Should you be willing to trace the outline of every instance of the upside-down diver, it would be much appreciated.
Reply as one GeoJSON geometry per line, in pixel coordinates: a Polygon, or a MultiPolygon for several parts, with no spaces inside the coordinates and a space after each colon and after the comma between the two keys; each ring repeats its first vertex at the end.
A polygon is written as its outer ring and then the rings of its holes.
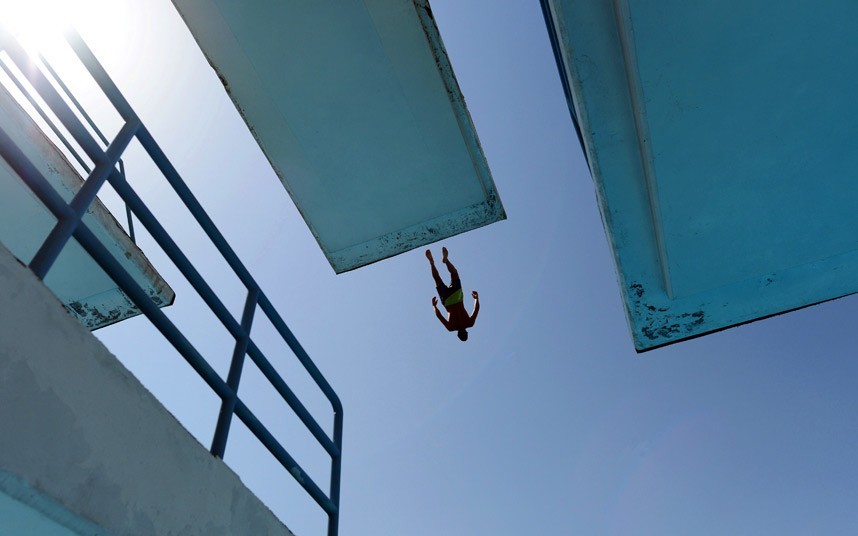
{"type": "Polygon", "coordinates": [[[459,339],[464,342],[468,339],[467,329],[473,327],[479,312],[480,305],[478,292],[472,290],[471,294],[475,301],[472,315],[467,314],[463,301],[463,293],[460,279],[457,271],[453,264],[449,261],[447,248],[442,246],[442,260],[451,274],[451,283],[448,287],[441,278],[435,266],[431,251],[427,249],[425,253],[430,263],[432,275],[436,285],[437,292],[448,314],[446,319],[437,308],[438,297],[432,297],[432,304],[435,315],[448,331],[456,331],[459,339]]]}

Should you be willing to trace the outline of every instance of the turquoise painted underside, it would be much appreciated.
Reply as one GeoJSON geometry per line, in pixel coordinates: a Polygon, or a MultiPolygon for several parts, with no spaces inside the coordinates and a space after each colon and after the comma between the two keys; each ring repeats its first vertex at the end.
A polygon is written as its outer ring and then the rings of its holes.
{"type": "Polygon", "coordinates": [[[426,1],[376,0],[351,0],[300,2],[261,2],[251,6],[239,0],[220,0],[204,3],[184,0],[174,2],[336,272],[345,271],[506,218],[470,117],[426,1]]]}
{"type": "Polygon", "coordinates": [[[858,38],[851,23],[858,15],[858,5],[844,0],[819,3],[748,0],[728,2],[701,2],[618,0],[612,3],[577,0],[550,0],[552,24],[562,43],[562,68],[569,81],[618,274],[636,348],[640,351],[858,291],[858,153],[852,149],[858,132],[858,108],[853,99],[857,85],[858,38]]]}
{"type": "Polygon", "coordinates": [[[41,536],[72,536],[76,535],[97,536],[110,536],[111,533],[73,513],[68,509],[17,476],[0,469],[0,534],[14,536],[36,535],[41,536]]]}

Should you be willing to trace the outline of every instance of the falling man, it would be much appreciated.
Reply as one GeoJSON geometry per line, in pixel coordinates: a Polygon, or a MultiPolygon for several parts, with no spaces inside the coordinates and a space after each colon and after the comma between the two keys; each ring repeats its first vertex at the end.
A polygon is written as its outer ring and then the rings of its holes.
{"type": "Polygon", "coordinates": [[[468,315],[463,302],[463,291],[457,270],[449,260],[447,248],[442,247],[442,260],[451,274],[451,283],[448,287],[441,278],[435,266],[431,251],[427,249],[425,253],[430,263],[432,275],[435,282],[438,294],[448,314],[446,319],[437,308],[438,298],[432,297],[432,304],[436,316],[448,331],[457,331],[458,338],[462,341],[467,341],[468,337],[467,328],[473,327],[479,312],[480,305],[478,292],[472,290],[471,294],[475,301],[473,313],[468,315]]]}

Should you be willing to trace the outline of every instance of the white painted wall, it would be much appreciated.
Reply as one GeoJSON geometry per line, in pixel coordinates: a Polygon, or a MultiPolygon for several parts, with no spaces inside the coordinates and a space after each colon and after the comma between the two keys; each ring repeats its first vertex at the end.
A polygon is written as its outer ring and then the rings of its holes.
{"type": "MultiPolygon", "coordinates": [[[[44,512],[54,520],[81,518],[118,535],[292,535],[289,531],[222,461],[210,455],[83,325],[78,322],[40,281],[0,244],[0,464],[0,492],[10,493],[3,483],[17,482],[17,499],[46,496],[51,500],[31,500],[34,509],[64,508],[73,515],[44,512]],[[34,493],[19,493],[22,486],[34,493]]],[[[0,534],[6,533],[0,518],[0,534]]]]}

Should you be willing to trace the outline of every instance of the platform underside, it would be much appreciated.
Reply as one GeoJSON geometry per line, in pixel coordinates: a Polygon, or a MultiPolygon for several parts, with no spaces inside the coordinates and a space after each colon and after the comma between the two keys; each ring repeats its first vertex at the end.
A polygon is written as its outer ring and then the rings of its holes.
{"type": "Polygon", "coordinates": [[[858,289],[858,154],[853,148],[858,130],[858,106],[854,98],[858,37],[850,23],[858,14],[858,5],[842,0],[817,4],[755,0],[737,2],[617,1],[547,0],[549,28],[559,38],[559,65],[568,85],[582,134],[636,347],[640,351],[853,293],[858,289]]]}

